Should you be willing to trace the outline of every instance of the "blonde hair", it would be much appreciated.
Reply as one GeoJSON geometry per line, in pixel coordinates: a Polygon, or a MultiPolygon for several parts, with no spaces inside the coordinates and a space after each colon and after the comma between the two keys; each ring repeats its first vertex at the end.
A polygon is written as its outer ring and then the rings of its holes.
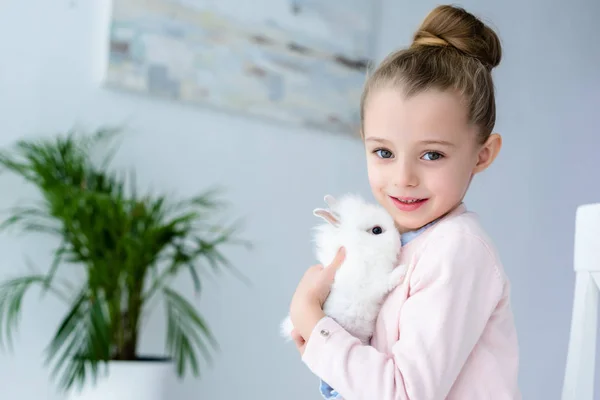
{"type": "Polygon", "coordinates": [[[455,90],[462,96],[468,108],[468,119],[479,128],[479,141],[484,144],[495,126],[496,114],[494,87],[491,72],[501,61],[502,52],[500,41],[495,32],[476,17],[459,7],[446,5],[436,7],[430,12],[415,33],[410,47],[392,53],[386,57],[367,80],[361,99],[361,136],[364,136],[364,111],[370,94],[374,89],[391,86],[400,88],[407,97],[429,89],[455,90]]]}

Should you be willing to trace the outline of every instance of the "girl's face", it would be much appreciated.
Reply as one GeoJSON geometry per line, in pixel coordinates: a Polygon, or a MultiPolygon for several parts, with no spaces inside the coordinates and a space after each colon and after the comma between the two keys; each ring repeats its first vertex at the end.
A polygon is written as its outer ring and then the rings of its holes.
{"type": "Polygon", "coordinates": [[[461,203],[473,176],[489,166],[499,151],[501,143],[500,135],[494,134],[482,145],[477,142],[477,128],[468,122],[467,109],[459,95],[451,91],[428,90],[407,98],[397,88],[382,88],[371,92],[365,107],[363,127],[370,185],[376,199],[394,218],[401,233],[419,228],[447,213],[461,203]]]}

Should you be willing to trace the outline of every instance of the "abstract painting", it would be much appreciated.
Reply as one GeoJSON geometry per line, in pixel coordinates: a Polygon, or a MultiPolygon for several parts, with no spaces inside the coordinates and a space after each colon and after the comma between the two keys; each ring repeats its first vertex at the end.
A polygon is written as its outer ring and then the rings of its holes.
{"type": "Polygon", "coordinates": [[[190,103],[215,107],[225,111],[245,114],[316,129],[349,133],[356,133],[359,123],[359,102],[371,56],[376,1],[372,0],[113,0],[111,19],[109,54],[105,80],[107,86],[190,103]]]}

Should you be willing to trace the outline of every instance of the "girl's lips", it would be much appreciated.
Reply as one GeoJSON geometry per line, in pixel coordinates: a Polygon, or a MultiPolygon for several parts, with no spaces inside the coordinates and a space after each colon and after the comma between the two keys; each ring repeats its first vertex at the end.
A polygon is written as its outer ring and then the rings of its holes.
{"type": "Polygon", "coordinates": [[[402,211],[414,211],[418,209],[428,201],[428,199],[422,199],[411,197],[394,197],[390,196],[395,206],[402,211]]]}

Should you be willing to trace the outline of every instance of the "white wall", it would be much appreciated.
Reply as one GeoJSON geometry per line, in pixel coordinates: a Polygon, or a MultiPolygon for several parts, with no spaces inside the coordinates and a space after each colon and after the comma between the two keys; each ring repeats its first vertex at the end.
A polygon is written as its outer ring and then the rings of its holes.
{"type": "MultiPolygon", "coordinates": [[[[361,144],[347,139],[104,90],[99,85],[108,0],[83,1],[7,0],[0,7],[0,133],[0,145],[8,145],[23,135],[55,133],[78,123],[91,128],[106,123],[128,122],[132,129],[118,162],[137,167],[141,183],[187,195],[218,181],[228,188],[234,215],[247,217],[246,234],[256,245],[254,252],[236,251],[229,256],[254,282],[251,288],[228,276],[211,283],[198,304],[218,336],[223,350],[201,381],[189,380],[173,389],[173,399],[267,398],[286,392],[289,399],[318,399],[315,379],[300,363],[294,349],[281,343],[276,330],[300,274],[313,261],[308,234],[314,220],[309,212],[327,191],[356,190],[368,194],[361,144]]],[[[572,3],[536,0],[520,4],[513,0],[501,2],[471,0],[462,4],[493,21],[500,31],[505,47],[504,63],[496,70],[499,106],[498,130],[505,135],[505,146],[496,165],[477,180],[467,200],[469,207],[479,212],[502,253],[514,287],[513,298],[522,347],[521,384],[525,399],[557,399],[562,380],[573,292],[572,255],[573,218],[576,204],[600,200],[600,187],[582,174],[598,173],[596,149],[600,146],[599,123],[594,113],[600,101],[600,49],[594,42],[593,18],[600,13],[600,5],[592,0],[578,0],[572,3]]],[[[42,352],[65,309],[49,299],[40,303],[35,295],[28,298],[15,352],[0,356],[0,379],[3,399],[59,399],[42,364],[42,352]]],[[[385,0],[378,55],[404,44],[434,3],[385,0]]],[[[0,278],[25,270],[24,254],[45,267],[50,242],[32,238],[2,238],[0,278]]],[[[32,192],[11,178],[0,177],[2,209],[32,192]]],[[[143,351],[161,352],[163,340],[161,318],[152,319],[143,339],[143,351]]]]}

